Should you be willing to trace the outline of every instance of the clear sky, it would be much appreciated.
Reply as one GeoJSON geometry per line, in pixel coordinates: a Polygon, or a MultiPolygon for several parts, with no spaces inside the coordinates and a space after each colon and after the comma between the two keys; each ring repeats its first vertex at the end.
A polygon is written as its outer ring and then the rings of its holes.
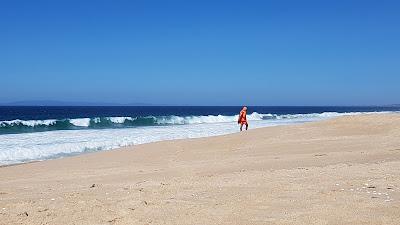
{"type": "Polygon", "coordinates": [[[338,0],[300,1],[296,0],[224,1],[189,0],[93,1],[52,0],[44,1],[0,0],[0,102],[28,100],[45,100],[124,103],[139,102],[158,104],[187,105],[359,105],[400,103],[400,1],[338,0]]]}

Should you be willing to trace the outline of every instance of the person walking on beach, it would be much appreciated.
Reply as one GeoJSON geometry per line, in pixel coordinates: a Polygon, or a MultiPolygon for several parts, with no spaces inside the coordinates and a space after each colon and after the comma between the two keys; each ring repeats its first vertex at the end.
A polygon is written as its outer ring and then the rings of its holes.
{"type": "Polygon", "coordinates": [[[242,131],[243,125],[246,125],[246,130],[248,130],[248,124],[246,116],[247,114],[247,108],[245,105],[242,110],[241,110],[239,115],[238,124],[240,124],[240,131],[242,131]]]}

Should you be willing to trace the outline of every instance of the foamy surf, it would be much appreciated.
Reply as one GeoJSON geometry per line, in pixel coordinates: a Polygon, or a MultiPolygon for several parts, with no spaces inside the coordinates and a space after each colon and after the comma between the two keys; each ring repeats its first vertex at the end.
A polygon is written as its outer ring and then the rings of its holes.
{"type": "MultiPolygon", "coordinates": [[[[20,133],[48,131],[65,130],[88,129],[126,128],[145,126],[174,125],[202,124],[223,123],[237,122],[238,115],[228,116],[230,115],[216,115],[194,116],[178,116],[172,115],[170,116],[155,116],[133,117],[105,117],[83,118],[35,120],[22,120],[18,119],[9,121],[0,121],[0,134],[15,134],[20,133]]],[[[301,114],[287,114],[283,115],[273,114],[265,114],[254,112],[247,116],[248,120],[252,121],[271,120],[294,119],[321,118],[327,118],[341,115],[345,115],[345,113],[323,113],[301,114]]],[[[346,113],[350,115],[355,113],[346,113]]]]}
{"type": "MultiPolygon", "coordinates": [[[[158,116],[130,117],[105,117],[83,118],[63,119],[33,120],[20,120],[20,119],[8,121],[0,121],[0,134],[35,132],[54,130],[65,130],[86,129],[128,128],[142,126],[176,125],[195,124],[224,123],[233,122],[237,120],[237,115],[232,116],[220,115],[194,116],[178,116],[173,115],[169,116],[158,116]]],[[[265,119],[275,117],[271,114],[260,114],[255,112],[247,116],[252,121],[265,119]]]]}

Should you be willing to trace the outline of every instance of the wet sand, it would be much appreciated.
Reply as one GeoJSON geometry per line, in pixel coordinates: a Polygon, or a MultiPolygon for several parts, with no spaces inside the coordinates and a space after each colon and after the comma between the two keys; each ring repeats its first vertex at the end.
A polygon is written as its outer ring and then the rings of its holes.
{"type": "Polygon", "coordinates": [[[303,124],[256,129],[225,136],[160,142],[54,160],[4,167],[0,167],[0,224],[184,224],[375,224],[400,224],[400,114],[374,114],[372,115],[349,116],[323,121],[303,124]]]}

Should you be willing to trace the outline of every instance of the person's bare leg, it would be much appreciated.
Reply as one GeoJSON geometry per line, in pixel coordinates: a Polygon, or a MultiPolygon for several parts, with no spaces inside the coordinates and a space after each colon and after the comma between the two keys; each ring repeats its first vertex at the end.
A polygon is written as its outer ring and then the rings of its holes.
{"type": "Polygon", "coordinates": [[[246,130],[248,130],[248,123],[246,123],[246,130]]]}
{"type": "Polygon", "coordinates": [[[240,131],[242,131],[243,124],[240,124],[240,131]]]}

